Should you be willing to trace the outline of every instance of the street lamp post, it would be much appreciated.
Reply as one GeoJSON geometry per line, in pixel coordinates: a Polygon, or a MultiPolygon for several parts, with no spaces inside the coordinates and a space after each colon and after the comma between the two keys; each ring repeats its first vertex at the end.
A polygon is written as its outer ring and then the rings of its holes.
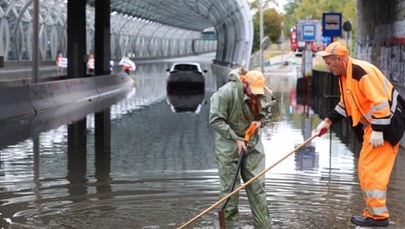
{"type": "Polygon", "coordinates": [[[285,40],[284,33],[284,22],[281,22],[281,59],[282,57],[281,61],[282,65],[286,64],[284,62],[284,38],[285,40]]]}
{"type": "Polygon", "coordinates": [[[259,19],[260,17],[259,23],[260,29],[259,33],[260,37],[259,37],[261,42],[260,47],[260,61],[259,59],[261,66],[261,70],[263,74],[264,72],[264,68],[263,64],[264,58],[262,44],[263,39],[264,35],[263,28],[263,11],[262,0],[259,0],[259,19]]]}
{"type": "Polygon", "coordinates": [[[261,59],[261,71],[264,75],[264,55],[263,57],[264,50],[266,50],[270,44],[270,38],[267,36],[265,36],[261,41],[260,45],[261,59]]]}

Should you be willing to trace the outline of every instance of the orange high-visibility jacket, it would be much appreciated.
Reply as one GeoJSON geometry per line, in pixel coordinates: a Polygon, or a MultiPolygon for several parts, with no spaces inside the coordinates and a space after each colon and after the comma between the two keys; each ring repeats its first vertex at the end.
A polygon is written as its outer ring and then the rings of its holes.
{"type": "Polygon", "coordinates": [[[389,81],[377,67],[367,62],[351,58],[349,58],[346,76],[342,75],[340,77],[340,101],[333,112],[328,114],[328,118],[333,122],[345,117],[351,117],[353,122],[353,126],[357,126],[359,122],[365,125],[371,124],[373,130],[382,131],[390,125],[391,105],[396,107],[396,100],[397,92],[393,90],[393,86],[389,81]],[[395,103],[391,102],[393,97],[395,97],[395,103]]]}

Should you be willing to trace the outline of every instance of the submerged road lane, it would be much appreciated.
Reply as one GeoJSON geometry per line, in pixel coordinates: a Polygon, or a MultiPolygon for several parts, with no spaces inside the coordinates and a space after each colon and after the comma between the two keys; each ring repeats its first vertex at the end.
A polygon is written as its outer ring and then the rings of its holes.
{"type": "MultiPolygon", "coordinates": [[[[207,70],[205,98],[197,112],[173,113],[166,96],[166,69],[177,60],[137,63],[137,71],[134,76],[136,83],[131,91],[110,106],[111,120],[111,148],[102,152],[96,152],[94,122],[94,115],[84,115],[87,131],[78,137],[87,140],[84,149],[68,147],[68,125],[59,123],[44,129],[47,121],[33,122],[23,119],[8,123],[0,138],[0,228],[75,228],[79,229],[136,228],[175,228],[200,213],[218,200],[219,183],[214,154],[213,133],[208,124],[209,98],[216,89],[215,78],[209,66],[213,58],[211,54],[188,59],[200,63],[207,70]],[[12,135],[3,141],[5,135],[16,134],[17,141],[11,141],[12,135]]],[[[316,140],[266,173],[266,186],[269,207],[273,222],[273,228],[348,228],[351,215],[361,213],[363,204],[357,178],[356,155],[351,146],[343,143],[332,133],[316,140]]],[[[266,166],[270,165],[309,137],[313,128],[318,124],[319,119],[308,106],[301,104],[302,99],[296,94],[297,65],[291,64],[287,66],[274,65],[266,69],[267,82],[277,93],[279,103],[274,109],[273,122],[260,132],[266,148],[266,166]]],[[[388,193],[388,206],[391,212],[391,228],[404,228],[405,207],[405,153],[402,149],[397,159],[388,193]]],[[[219,228],[215,209],[193,223],[189,228],[219,228]]],[[[242,190],[240,204],[240,228],[252,228],[248,201],[242,190]]],[[[193,103],[195,98],[186,95],[182,101],[193,103]]],[[[70,113],[66,111],[54,113],[60,115],[70,113]]],[[[50,112],[48,120],[53,120],[50,112]]]]}

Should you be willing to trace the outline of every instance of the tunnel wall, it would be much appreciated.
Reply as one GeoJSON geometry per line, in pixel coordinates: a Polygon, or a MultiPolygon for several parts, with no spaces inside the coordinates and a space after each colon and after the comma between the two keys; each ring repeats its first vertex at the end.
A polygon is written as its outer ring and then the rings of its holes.
{"type": "Polygon", "coordinates": [[[357,3],[356,21],[357,25],[356,34],[357,39],[355,53],[356,58],[371,62],[378,66],[391,81],[397,85],[405,85],[405,60],[405,0],[382,1],[378,0],[358,0],[357,3]]]}
{"type": "MultiPolygon", "coordinates": [[[[356,42],[355,57],[364,60],[371,62],[380,68],[387,78],[389,78],[401,95],[405,97],[405,9],[405,0],[393,0],[389,1],[373,0],[357,0],[356,22],[357,24],[356,35],[357,39],[356,42]]],[[[401,146],[405,147],[405,135],[401,140],[401,146]]]]}

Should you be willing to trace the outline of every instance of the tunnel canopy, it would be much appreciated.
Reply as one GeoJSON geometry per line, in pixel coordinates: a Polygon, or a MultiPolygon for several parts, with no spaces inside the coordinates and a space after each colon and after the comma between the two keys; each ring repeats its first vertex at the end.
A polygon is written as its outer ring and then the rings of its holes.
{"type": "MultiPolygon", "coordinates": [[[[209,27],[214,27],[230,18],[235,17],[235,14],[239,14],[242,7],[238,5],[243,1],[233,0],[162,0],[110,0],[111,4],[111,11],[115,11],[119,14],[127,15],[167,25],[188,30],[201,31],[209,27]]],[[[95,1],[96,0],[89,0],[88,3],[94,7],[95,1]]]]}
{"type": "MultiPolygon", "coordinates": [[[[201,32],[211,27],[214,28],[218,40],[216,60],[225,65],[247,65],[251,51],[253,38],[253,30],[252,19],[249,6],[245,0],[151,0],[110,0],[111,4],[111,11],[120,14],[143,19],[161,24],[172,26],[172,27],[201,32]]],[[[95,0],[89,0],[88,3],[94,7],[95,0]]]]}
{"type": "MultiPolygon", "coordinates": [[[[227,65],[247,65],[251,51],[253,39],[253,28],[250,10],[246,0],[114,0],[110,0],[111,16],[112,54],[118,56],[131,52],[138,58],[145,58],[183,55],[216,50],[216,62],[227,65]],[[204,36],[205,32],[211,33],[215,36],[204,36]]],[[[34,0],[2,0],[0,6],[0,31],[3,37],[0,41],[0,55],[5,55],[6,59],[17,60],[31,59],[31,45],[32,9],[34,0]]],[[[48,0],[40,2],[40,59],[54,59],[57,53],[66,50],[67,0],[48,0]]],[[[94,12],[95,0],[88,0],[88,5],[86,13],[87,50],[91,52],[93,43],[94,29],[94,12]]]]}

